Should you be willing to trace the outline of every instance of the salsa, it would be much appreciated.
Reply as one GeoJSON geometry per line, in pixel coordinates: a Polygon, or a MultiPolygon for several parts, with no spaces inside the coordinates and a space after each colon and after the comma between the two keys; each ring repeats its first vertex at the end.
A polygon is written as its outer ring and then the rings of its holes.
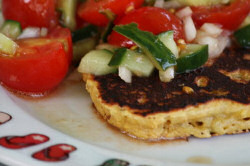
{"type": "Polygon", "coordinates": [[[178,74],[192,71],[204,66],[209,58],[218,58],[222,52],[229,44],[231,39],[235,37],[241,47],[249,47],[250,18],[250,0],[237,0],[225,3],[213,1],[203,1],[202,6],[177,0],[174,7],[169,1],[159,1],[129,0],[88,0],[84,1],[52,0],[35,0],[31,1],[21,0],[2,0],[2,13],[4,18],[0,31],[0,82],[9,88],[26,93],[46,93],[56,88],[65,78],[71,67],[78,67],[79,72],[102,75],[117,72],[121,79],[128,83],[132,83],[132,76],[143,77],[148,77],[157,69],[161,82],[169,82],[178,74]]]}

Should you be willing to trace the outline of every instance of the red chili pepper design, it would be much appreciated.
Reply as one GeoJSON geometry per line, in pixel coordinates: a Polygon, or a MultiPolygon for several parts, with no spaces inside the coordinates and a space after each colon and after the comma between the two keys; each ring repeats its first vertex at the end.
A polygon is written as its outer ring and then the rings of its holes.
{"type": "Polygon", "coordinates": [[[70,153],[76,150],[76,148],[74,146],[66,144],[57,144],[44,149],[40,151],[33,154],[32,157],[34,158],[42,161],[55,162],[63,161],[69,158],[69,153],[70,153]]]}
{"type": "Polygon", "coordinates": [[[49,139],[50,138],[44,135],[38,134],[29,134],[31,135],[21,136],[8,136],[0,138],[0,146],[2,146],[9,149],[19,149],[28,147],[36,145],[47,142],[49,139]]]}

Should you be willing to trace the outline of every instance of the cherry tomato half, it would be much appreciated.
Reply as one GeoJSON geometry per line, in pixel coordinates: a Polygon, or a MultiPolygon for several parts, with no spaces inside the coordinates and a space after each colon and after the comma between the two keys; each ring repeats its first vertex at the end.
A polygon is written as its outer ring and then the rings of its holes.
{"type": "MultiPolygon", "coordinates": [[[[123,25],[128,24],[133,22],[138,24],[139,29],[157,34],[170,30],[174,30],[174,36],[175,40],[182,39],[184,39],[184,34],[183,25],[181,21],[175,16],[171,13],[166,10],[160,8],[152,7],[145,7],[138,9],[131,12],[126,15],[116,22],[116,25],[123,25]]],[[[109,37],[108,38],[108,42],[111,44],[120,46],[125,47],[130,47],[134,45],[133,42],[121,35],[116,32],[113,31],[109,37]]]]}
{"type": "Polygon", "coordinates": [[[64,50],[64,45],[60,42],[47,40],[49,39],[25,39],[17,41],[19,47],[15,55],[11,56],[0,55],[0,81],[8,87],[17,91],[32,93],[44,93],[51,90],[57,86],[63,79],[67,73],[69,65],[68,64],[68,59],[64,50]]]}
{"type": "Polygon", "coordinates": [[[55,0],[6,0],[2,0],[2,6],[3,16],[7,19],[15,20],[20,22],[23,29],[24,28],[29,26],[46,27],[50,27],[51,23],[56,20],[55,11],[55,0]]]}
{"type": "Polygon", "coordinates": [[[99,26],[103,26],[107,25],[108,21],[108,20],[104,14],[101,14],[101,12],[109,9],[110,11],[119,16],[124,14],[129,7],[136,8],[140,7],[143,4],[144,0],[97,0],[87,0],[87,1],[81,4],[78,10],[78,15],[84,20],[95,25],[99,26]]]}
{"type": "Polygon", "coordinates": [[[193,19],[197,26],[201,26],[205,23],[213,23],[222,25],[222,28],[230,30],[236,30],[244,20],[249,13],[250,11],[250,0],[235,0],[231,5],[227,6],[223,6],[205,7],[192,7],[193,13],[193,19]]]}
{"type": "Polygon", "coordinates": [[[65,51],[67,55],[69,64],[71,64],[73,54],[72,39],[71,31],[67,28],[63,28],[59,26],[58,26],[54,28],[49,32],[49,33],[47,37],[51,39],[56,40],[62,43],[63,43],[65,51]]]}

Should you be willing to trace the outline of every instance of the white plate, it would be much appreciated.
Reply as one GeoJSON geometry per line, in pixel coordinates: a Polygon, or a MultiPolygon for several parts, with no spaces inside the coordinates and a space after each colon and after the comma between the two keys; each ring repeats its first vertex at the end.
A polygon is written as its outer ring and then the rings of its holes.
{"type": "Polygon", "coordinates": [[[0,117],[0,121],[8,120],[6,123],[0,124],[0,162],[10,165],[35,166],[90,166],[94,165],[113,166],[106,163],[112,159],[120,159],[124,161],[121,165],[131,165],[172,166],[204,165],[196,163],[207,163],[207,165],[226,165],[250,165],[250,149],[249,134],[243,134],[217,137],[206,139],[198,139],[192,138],[187,141],[183,140],[175,141],[169,141],[157,143],[149,143],[133,139],[125,135],[114,129],[105,123],[94,110],[92,103],[79,75],[73,72],[60,87],[47,97],[40,99],[26,99],[18,97],[0,87],[0,117]],[[16,143],[22,143],[26,140],[41,143],[36,145],[19,149],[9,149],[10,145],[19,147],[27,144],[20,144],[16,145],[16,143]],[[40,159],[44,157],[48,160],[63,160],[61,161],[44,161],[40,159]],[[38,152],[52,146],[50,150],[38,152]],[[53,155],[60,155],[54,158],[53,155]],[[6,141],[10,141],[5,146],[6,141]],[[12,118],[8,119],[9,114],[12,118]],[[69,155],[64,155],[69,152],[69,155]]]}

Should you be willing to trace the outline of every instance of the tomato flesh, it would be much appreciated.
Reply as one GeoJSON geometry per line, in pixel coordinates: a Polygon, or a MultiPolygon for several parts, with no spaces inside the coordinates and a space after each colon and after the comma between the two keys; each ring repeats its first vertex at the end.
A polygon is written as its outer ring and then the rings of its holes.
{"type": "Polygon", "coordinates": [[[101,12],[108,9],[118,16],[123,15],[129,7],[136,8],[140,7],[143,4],[144,0],[98,0],[100,1],[92,0],[87,0],[87,1],[81,4],[78,10],[78,15],[84,20],[95,25],[99,26],[103,26],[107,25],[109,20],[107,19],[105,15],[101,14],[101,12]]]}
{"type": "Polygon", "coordinates": [[[62,43],[53,41],[51,42],[46,39],[41,39],[38,44],[28,41],[28,39],[17,41],[19,47],[15,55],[12,57],[0,55],[0,80],[3,84],[12,89],[23,92],[32,93],[44,93],[51,90],[57,86],[61,82],[65,76],[68,70],[68,60],[65,52],[62,43]]]}
{"type": "Polygon", "coordinates": [[[227,6],[223,6],[205,7],[192,7],[193,12],[193,16],[192,16],[194,21],[198,27],[202,26],[205,23],[212,23],[219,24],[225,29],[232,30],[236,30],[244,20],[249,13],[250,11],[250,0],[235,0],[231,5],[227,6]]]}
{"type": "Polygon", "coordinates": [[[54,28],[49,32],[49,33],[47,37],[51,39],[56,40],[63,43],[65,49],[65,53],[66,52],[69,64],[71,64],[73,53],[72,38],[71,31],[67,28],[63,28],[58,26],[54,28]]]}
{"type": "Polygon", "coordinates": [[[4,18],[7,19],[15,20],[20,22],[23,29],[24,28],[29,26],[46,27],[50,27],[53,22],[56,18],[55,13],[55,0],[28,0],[30,1],[24,0],[2,0],[2,9],[4,18]]]}
{"type": "MultiPolygon", "coordinates": [[[[133,22],[138,24],[138,28],[142,30],[151,32],[155,34],[156,35],[163,32],[170,30],[174,30],[174,39],[176,40],[180,39],[184,39],[184,34],[183,25],[181,21],[175,16],[171,13],[163,9],[154,7],[145,7],[138,9],[131,12],[126,15],[114,23],[117,25],[123,25],[128,24],[133,22]]],[[[134,43],[130,40],[114,31],[113,31],[109,37],[108,36],[108,40],[109,44],[116,45],[124,47],[128,47],[128,48],[134,45],[134,43]]]]}

